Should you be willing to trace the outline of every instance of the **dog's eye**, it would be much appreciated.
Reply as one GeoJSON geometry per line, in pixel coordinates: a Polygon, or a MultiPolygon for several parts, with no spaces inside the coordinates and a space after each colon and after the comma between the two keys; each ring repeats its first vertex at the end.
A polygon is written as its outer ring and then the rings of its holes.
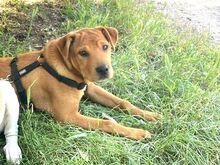
{"type": "Polygon", "coordinates": [[[103,45],[103,50],[107,50],[108,49],[108,45],[103,45]]]}
{"type": "Polygon", "coordinates": [[[88,57],[89,55],[89,53],[85,51],[80,51],[79,54],[83,57],[88,57]]]}

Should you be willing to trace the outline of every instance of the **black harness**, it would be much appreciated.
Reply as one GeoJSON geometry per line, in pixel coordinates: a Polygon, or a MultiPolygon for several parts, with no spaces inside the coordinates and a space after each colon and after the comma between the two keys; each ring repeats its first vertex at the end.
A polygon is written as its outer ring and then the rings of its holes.
{"type": "MultiPolygon", "coordinates": [[[[26,91],[23,86],[20,78],[24,76],[33,70],[40,66],[44,68],[47,72],[59,81],[71,87],[75,88],[79,90],[85,89],[87,88],[87,84],[83,82],[79,83],[73,80],[68,78],[61,75],[51,67],[45,62],[40,62],[37,60],[34,62],[26,66],[20,70],[17,69],[17,63],[16,65],[17,60],[16,56],[15,58],[13,58],[10,64],[11,70],[11,74],[6,78],[11,82],[13,82],[16,88],[21,104],[26,107],[28,103],[27,94],[26,96],[26,91]]],[[[43,58],[43,55],[40,55],[39,58],[43,58]]]]}

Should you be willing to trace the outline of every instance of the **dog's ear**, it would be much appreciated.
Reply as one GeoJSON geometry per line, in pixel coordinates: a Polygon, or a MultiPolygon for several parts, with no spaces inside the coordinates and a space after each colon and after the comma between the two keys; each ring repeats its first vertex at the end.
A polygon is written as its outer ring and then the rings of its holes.
{"type": "Polygon", "coordinates": [[[118,40],[118,30],[116,28],[110,27],[96,27],[100,30],[101,30],[102,33],[106,39],[111,45],[113,49],[114,50],[118,40]]]}
{"type": "Polygon", "coordinates": [[[64,58],[68,58],[69,56],[70,51],[70,47],[74,42],[76,38],[76,33],[70,33],[65,36],[58,39],[57,38],[57,43],[56,45],[59,52],[64,58]]]}

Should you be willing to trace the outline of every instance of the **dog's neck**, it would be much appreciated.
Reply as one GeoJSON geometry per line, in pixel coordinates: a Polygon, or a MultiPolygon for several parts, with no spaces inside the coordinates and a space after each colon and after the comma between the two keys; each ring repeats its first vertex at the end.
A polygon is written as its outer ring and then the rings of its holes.
{"type": "Polygon", "coordinates": [[[69,65],[65,63],[63,58],[56,49],[56,47],[50,46],[49,47],[49,48],[43,50],[43,54],[46,62],[61,75],[67,77],[76,81],[79,83],[81,82],[85,82],[82,75],[80,73],[76,68],[72,67],[71,68],[66,65],[69,65]]]}

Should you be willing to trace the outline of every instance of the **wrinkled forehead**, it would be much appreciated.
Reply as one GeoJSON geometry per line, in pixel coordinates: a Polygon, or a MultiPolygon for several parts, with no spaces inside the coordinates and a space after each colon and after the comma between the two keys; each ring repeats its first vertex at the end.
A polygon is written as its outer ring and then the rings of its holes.
{"type": "Polygon", "coordinates": [[[104,41],[106,40],[104,36],[100,30],[93,29],[89,30],[91,29],[84,29],[86,30],[81,30],[77,32],[77,33],[79,37],[79,42],[82,44],[90,43],[95,41],[104,40],[104,41]]]}
{"type": "MultiPolygon", "coordinates": [[[[76,37],[74,41],[74,45],[79,49],[83,49],[85,47],[91,47],[89,48],[99,47],[104,44],[107,44],[108,43],[106,39],[100,30],[90,29],[83,29],[81,30],[73,33],[77,34],[76,35],[76,37]]],[[[72,33],[71,31],[70,35],[72,33]]]]}

